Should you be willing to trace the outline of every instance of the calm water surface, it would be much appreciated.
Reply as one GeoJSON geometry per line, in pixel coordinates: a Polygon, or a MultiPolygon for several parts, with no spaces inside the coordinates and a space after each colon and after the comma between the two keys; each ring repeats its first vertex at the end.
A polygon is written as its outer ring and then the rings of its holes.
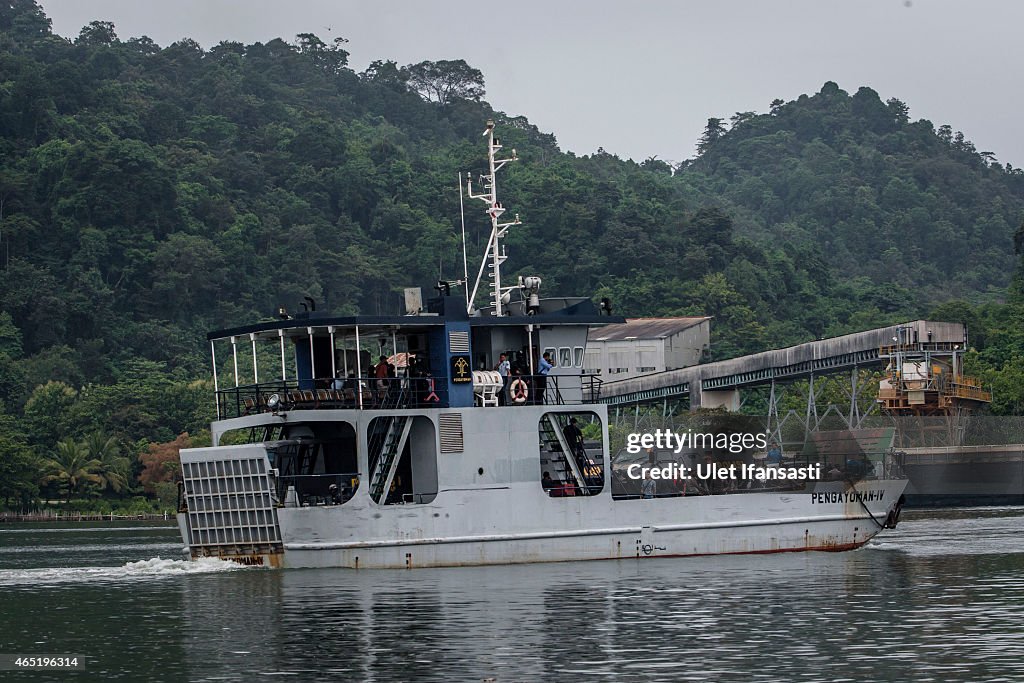
{"type": "Polygon", "coordinates": [[[908,513],[899,528],[855,552],[577,563],[403,571],[301,570],[277,571],[240,567],[219,561],[181,562],[176,529],[156,526],[97,525],[68,528],[18,524],[0,528],[0,654],[82,654],[87,658],[87,672],[1,674],[1,680],[308,681],[564,681],[588,679],[615,681],[1021,681],[1024,676],[1024,508],[979,508],[966,510],[908,513]]]}

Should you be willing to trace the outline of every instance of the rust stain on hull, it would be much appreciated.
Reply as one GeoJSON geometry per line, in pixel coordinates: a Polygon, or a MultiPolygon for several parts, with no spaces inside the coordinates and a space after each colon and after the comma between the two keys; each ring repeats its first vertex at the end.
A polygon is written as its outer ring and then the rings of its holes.
{"type": "Polygon", "coordinates": [[[271,552],[241,552],[226,550],[217,551],[207,548],[199,550],[193,549],[190,554],[193,560],[204,558],[215,558],[236,563],[244,566],[265,567],[276,569],[284,568],[285,563],[283,551],[271,552]]]}
{"type": "MultiPolygon", "coordinates": [[[[842,543],[825,543],[821,545],[803,547],[779,548],[756,550],[748,550],[708,553],[682,553],[651,555],[650,558],[671,558],[694,557],[705,557],[727,555],[756,555],[801,552],[842,552],[859,548],[866,544],[868,539],[861,541],[842,543]]],[[[610,560],[619,558],[606,558],[610,560]]],[[[640,559],[648,559],[646,556],[640,559]]]]}

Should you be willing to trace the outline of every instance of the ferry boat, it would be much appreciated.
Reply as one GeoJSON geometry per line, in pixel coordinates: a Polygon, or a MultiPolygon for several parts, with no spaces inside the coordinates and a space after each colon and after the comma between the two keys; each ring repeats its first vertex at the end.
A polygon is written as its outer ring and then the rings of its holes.
{"type": "MultiPolygon", "coordinates": [[[[896,522],[905,482],[881,453],[872,466],[814,481],[782,482],[731,479],[691,486],[636,486],[611,459],[607,408],[600,401],[600,378],[582,370],[588,328],[618,322],[607,299],[596,305],[588,298],[541,298],[539,277],[522,277],[503,285],[500,268],[507,256],[500,240],[520,219],[506,220],[497,193],[497,173],[517,155],[504,156],[491,121],[486,123],[487,165],[478,194],[467,177],[463,190],[485,203],[492,230],[472,292],[467,271],[462,296],[451,294],[451,282],[438,283],[438,296],[424,303],[420,289],[406,289],[406,315],[334,317],[318,310],[310,298],[305,311],[292,316],[282,309],[275,320],[209,333],[216,405],[211,447],[183,449],[178,522],[189,558],[222,557],[247,564],[281,567],[400,568],[747,553],[853,549],[896,522]],[[490,295],[486,308],[473,305],[486,269],[490,295]]],[[[747,472],[764,463],[764,454],[743,452],[747,472]]],[[[707,467],[718,456],[706,452],[707,467]]]]}

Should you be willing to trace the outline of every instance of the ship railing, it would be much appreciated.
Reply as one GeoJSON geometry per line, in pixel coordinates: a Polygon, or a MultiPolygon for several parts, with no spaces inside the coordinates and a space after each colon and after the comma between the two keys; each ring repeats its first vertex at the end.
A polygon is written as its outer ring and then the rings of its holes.
{"type": "Polygon", "coordinates": [[[270,412],[319,409],[402,409],[447,407],[449,403],[446,377],[433,376],[380,378],[367,376],[363,377],[301,379],[284,381],[278,380],[221,389],[217,392],[217,414],[219,419],[223,419],[270,412]]]}
{"type": "Polygon", "coordinates": [[[572,374],[563,373],[545,375],[511,374],[501,393],[500,405],[514,406],[525,405],[573,405],[594,404],[600,402],[602,380],[594,375],[587,373],[572,374]],[[517,380],[522,382],[523,386],[517,385],[517,380]]]}
{"type": "Polygon", "coordinates": [[[343,504],[352,498],[359,486],[361,475],[356,472],[298,475],[280,475],[276,477],[277,493],[279,504],[286,507],[305,507],[343,504]]]}

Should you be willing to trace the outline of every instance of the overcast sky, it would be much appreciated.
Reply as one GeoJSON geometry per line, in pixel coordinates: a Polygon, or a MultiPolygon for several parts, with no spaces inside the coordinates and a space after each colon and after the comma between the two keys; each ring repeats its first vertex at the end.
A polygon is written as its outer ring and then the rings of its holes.
{"type": "Polygon", "coordinates": [[[562,148],[583,155],[601,148],[624,157],[678,161],[694,155],[694,145],[709,117],[727,118],[737,111],[765,112],[772,98],[790,99],[816,92],[830,79],[852,95],[862,84],[874,88],[884,100],[896,96],[909,105],[912,119],[923,118],[961,130],[982,151],[993,151],[999,160],[1024,167],[1024,136],[1021,132],[1024,2],[1009,0],[774,0],[671,0],[643,1],[579,0],[434,1],[354,0],[40,0],[58,34],[75,37],[82,26],[95,19],[114,21],[120,39],[146,34],[162,46],[188,36],[208,48],[224,39],[250,43],[312,31],[327,42],[339,36],[349,39],[350,65],[361,72],[374,59],[392,59],[403,65],[426,60],[463,59],[484,73],[488,101],[498,110],[527,117],[543,131],[555,134],[562,148]]]}

